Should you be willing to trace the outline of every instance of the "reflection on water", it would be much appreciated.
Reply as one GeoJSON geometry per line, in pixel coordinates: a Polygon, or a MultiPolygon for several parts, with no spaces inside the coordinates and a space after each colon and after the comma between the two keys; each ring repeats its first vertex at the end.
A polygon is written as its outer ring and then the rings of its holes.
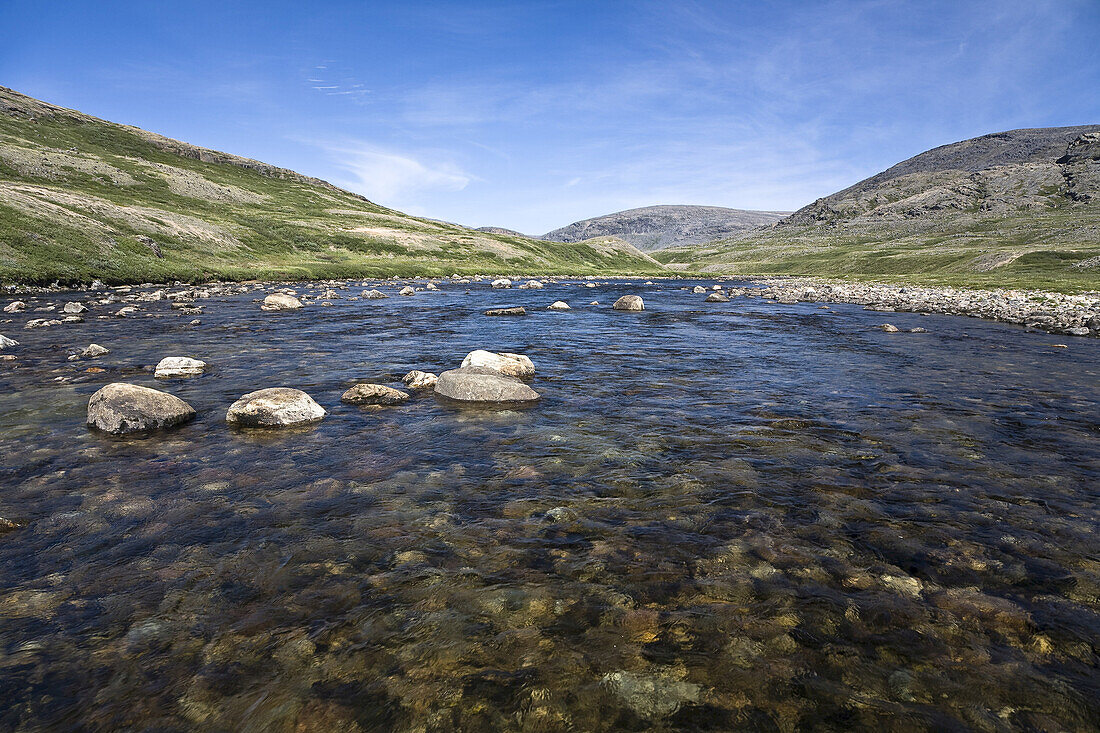
{"type": "Polygon", "coordinates": [[[1100,455],[1100,341],[1079,339],[1055,350],[1056,337],[969,319],[891,313],[890,322],[929,334],[881,333],[882,315],[846,306],[782,305],[744,299],[716,305],[666,282],[509,291],[445,284],[441,292],[384,300],[339,301],[290,313],[261,313],[253,292],[208,300],[198,328],[162,303],[142,305],[148,317],[100,320],[96,308],[84,323],[23,332],[21,319],[0,329],[21,341],[18,361],[0,364],[0,515],[27,525],[0,536],[0,729],[175,730],[719,730],[870,729],[1091,730],[1100,718],[1100,455]],[[525,353],[535,361],[542,403],[524,411],[458,408],[421,393],[402,406],[371,410],[339,403],[340,394],[357,380],[393,383],[408,370],[445,371],[475,348],[525,353]],[[171,390],[199,410],[196,422],[152,436],[119,440],[86,431],[83,421],[88,395],[112,380],[171,390]],[[227,405],[246,392],[273,385],[305,389],[330,412],[322,423],[294,432],[236,432],[223,423],[227,405]],[[212,370],[199,378],[157,383],[148,367],[170,354],[202,358],[212,370]],[[106,358],[67,362],[68,351],[93,341],[112,349],[106,358]],[[607,305],[627,291],[644,295],[643,313],[615,313],[607,305]],[[523,318],[485,318],[485,308],[521,304],[531,312],[523,318]],[[541,310],[560,298],[575,308],[567,313],[541,310]]]}

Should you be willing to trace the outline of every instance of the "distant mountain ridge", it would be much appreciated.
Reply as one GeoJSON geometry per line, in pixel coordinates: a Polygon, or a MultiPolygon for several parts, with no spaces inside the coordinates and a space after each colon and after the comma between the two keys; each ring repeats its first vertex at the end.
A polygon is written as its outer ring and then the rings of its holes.
{"type": "Polygon", "coordinates": [[[579,242],[598,237],[616,237],[630,243],[642,251],[654,251],[671,247],[704,243],[733,236],[778,222],[787,212],[744,210],[710,206],[676,205],[658,205],[627,210],[580,221],[547,233],[540,239],[562,242],[579,242]]]}

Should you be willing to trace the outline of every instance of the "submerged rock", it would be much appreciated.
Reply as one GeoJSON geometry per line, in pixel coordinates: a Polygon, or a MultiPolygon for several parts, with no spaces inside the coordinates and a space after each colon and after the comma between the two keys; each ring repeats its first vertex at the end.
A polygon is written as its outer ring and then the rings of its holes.
{"type": "Polygon", "coordinates": [[[511,307],[485,310],[484,315],[489,316],[512,316],[525,315],[526,311],[524,307],[521,306],[517,307],[511,307]]]}
{"type": "Polygon", "coordinates": [[[155,369],[154,376],[160,379],[195,376],[203,373],[208,365],[203,361],[187,357],[166,357],[159,362],[155,369]]]}
{"type": "Polygon", "coordinates": [[[549,306],[548,305],[548,309],[553,310],[568,310],[571,308],[566,302],[558,300],[560,301],[556,301],[549,306]]]}
{"type": "Polygon", "coordinates": [[[407,393],[380,384],[362,383],[354,386],[346,391],[341,398],[343,402],[354,404],[395,405],[406,401],[411,397],[407,393]]]}
{"type": "Polygon", "coordinates": [[[624,295],[617,300],[613,305],[613,309],[624,311],[644,311],[644,302],[640,296],[632,295],[624,295]]]}
{"type": "Polygon", "coordinates": [[[268,311],[296,310],[304,307],[302,302],[296,297],[283,293],[272,293],[264,298],[261,310],[268,311]]]}
{"type": "Polygon", "coordinates": [[[432,373],[429,373],[418,370],[413,370],[404,376],[402,381],[409,389],[418,390],[430,389],[434,388],[438,380],[438,376],[432,373]]]}
{"type": "Polygon", "coordinates": [[[505,352],[495,353],[484,350],[475,350],[467,355],[462,362],[461,367],[475,367],[488,369],[504,375],[520,378],[528,378],[534,376],[535,370],[533,362],[525,355],[505,352]]]}
{"type": "Polygon", "coordinates": [[[112,383],[100,389],[90,398],[87,413],[87,424],[99,430],[116,435],[171,427],[194,418],[197,412],[190,405],[173,395],[149,388],[123,383],[112,383]]]}
{"type": "Polygon", "coordinates": [[[685,703],[696,702],[701,698],[702,688],[696,684],[663,676],[622,671],[605,674],[600,683],[623,701],[631,710],[644,719],[654,719],[666,717],[676,712],[685,703]]]}
{"type": "Polygon", "coordinates": [[[441,374],[435,387],[435,393],[449,399],[466,402],[500,403],[515,402],[521,403],[537,401],[542,396],[521,381],[492,370],[479,367],[463,367],[459,369],[447,371],[441,374]]]}
{"type": "Polygon", "coordinates": [[[264,389],[246,394],[231,405],[226,416],[227,422],[242,427],[283,427],[313,422],[322,419],[327,412],[307,394],[300,390],[282,387],[264,389]]]}

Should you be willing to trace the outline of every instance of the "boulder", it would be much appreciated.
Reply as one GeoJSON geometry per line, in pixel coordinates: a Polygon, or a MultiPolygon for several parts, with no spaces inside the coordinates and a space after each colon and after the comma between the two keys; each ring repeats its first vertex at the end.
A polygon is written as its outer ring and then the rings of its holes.
{"type": "Polygon", "coordinates": [[[532,361],[524,355],[505,352],[495,353],[484,350],[476,350],[469,353],[464,359],[461,365],[463,367],[474,367],[488,369],[507,376],[522,378],[534,377],[535,369],[532,361]]]}
{"type": "Polygon", "coordinates": [[[549,306],[548,305],[548,309],[553,310],[568,310],[571,308],[566,302],[558,300],[560,301],[556,301],[549,306]]]}
{"type": "Polygon", "coordinates": [[[2,335],[0,335],[0,350],[18,345],[19,342],[2,335]]]}
{"type": "Polygon", "coordinates": [[[893,325],[888,323],[881,324],[881,330],[887,333],[897,333],[901,330],[893,325]]]}
{"type": "Polygon", "coordinates": [[[13,301],[3,308],[4,313],[15,313],[25,311],[27,306],[25,302],[21,301],[13,301]]]}
{"type": "Polygon", "coordinates": [[[624,311],[644,311],[644,302],[640,296],[632,295],[624,295],[617,300],[613,305],[613,309],[624,311]]]}
{"type": "Polygon", "coordinates": [[[537,401],[541,396],[522,381],[501,374],[493,370],[476,367],[465,367],[447,371],[441,374],[435,387],[435,394],[452,400],[477,403],[521,403],[537,401]]]}
{"type": "Polygon", "coordinates": [[[261,309],[265,311],[273,311],[296,310],[304,307],[302,302],[296,297],[283,293],[273,293],[265,296],[261,309]]]}
{"type": "Polygon", "coordinates": [[[110,353],[110,350],[97,344],[92,343],[81,352],[80,356],[83,358],[94,358],[105,355],[110,353]]]}
{"type": "Polygon", "coordinates": [[[489,316],[521,316],[526,314],[525,308],[521,306],[517,307],[513,307],[490,309],[484,312],[484,315],[489,316]]]}
{"type": "Polygon", "coordinates": [[[340,399],[344,402],[354,404],[379,405],[394,405],[402,403],[409,399],[409,394],[380,384],[362,383],[354,386],[346,391],[340,399]]]}
{"type": "Polygon", "coordinates": [[[413,370],[404,376],[402,380],[405,385],[410,389],[415,390],[433,389],[438,381],[437,375],[417,370],[413,370]]]}
{"type": "Polygon", "coordinates": [[[112,383],[100,389],[89,400],[87,414],[87,426],[115,435],[166,428],[194,419],[196,412],[190,405],[173,395],[149,388],[123,383],[112,383]]]}
{"type": "Polygon", "coordinates": [[[231,405],[225,415],[226,422],[245,428],[275,428],[314,422],[326,416],[325,409],[316,403],[311,397],[301,390],[288,387],[268,387],[245,395],[231,405]]]}
{"type": "Polygon", "coordinates": [[[425,286],[425,290],[430,291],[437,291],[440,289],[433,283],[429,283],[425,286]]]}
{"type": "Polygon", "coordinates": [[[404,296],[411,296],[415,295],[415,289],[410,286],[406,286],[399,291],[399,295],[404,296]]]}
{"type": "Polygon", "coordinates": [[[498,278],[500,279],[493,280],[490,287],[497,288],[510,288],[512,284],[511,280],[507,278],[498,278]]]}
{"type": "Polygon", "coordinates": [[[705,302],[723,302],[721,303],[729,302],[729,298],[723,294],[719,292],[713,292],[706,297],[705,302]]]}
{"type": "Polygon", "coordinates": [[[157,364],[154,374],[156,378],[161,379],[196,376],[203,373],[208,365],[204,361],[186,357],[166,357],[157,364]]]}
{"type": "Polygon", "coordinates": [[[540,281],[534,280],[530,280],[520,286],[523,289],[541,289],[545,286],[540,281]]]}
{"type": "Polygon", "coordinates": [[[84,304],[77,302],[67,302],[63,308],[63,312],[69,314],[78,314],[87,312],[88,308],[84,304]]]}
{"type": "Polygon", "coordinates": [[[700,285],[696,285],[691,291],[695,294],[701,294],[706,292],[706,288],[700,285]]]}
{"type": "Polygon", "coordinates": [[[384,299],[389,297],[388,295],[376,289],[372,289],[368,291],[366,290],[362,292],[362,297],[369,299],[384,299]]]}

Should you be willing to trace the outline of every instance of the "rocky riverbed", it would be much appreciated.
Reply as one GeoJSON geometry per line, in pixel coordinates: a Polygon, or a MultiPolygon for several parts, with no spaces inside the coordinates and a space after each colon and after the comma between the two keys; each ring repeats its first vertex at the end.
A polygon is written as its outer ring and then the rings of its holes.
{"type": "Polygon", "coordinates": [[[731,730],[864,729],[1087,730],[1099,719],[1100,575],[1096,557],[1100,340],[889,304],[887,290],[805,292],[814,283],[491,277],[22,290],[1,300],[0,344],[0,729],[325,730],[731,730]],[[149,430],[112,434],[148,398],[149,430]],[[488,317],[485,311],[521,307],[523,315],[488,317]]]}

